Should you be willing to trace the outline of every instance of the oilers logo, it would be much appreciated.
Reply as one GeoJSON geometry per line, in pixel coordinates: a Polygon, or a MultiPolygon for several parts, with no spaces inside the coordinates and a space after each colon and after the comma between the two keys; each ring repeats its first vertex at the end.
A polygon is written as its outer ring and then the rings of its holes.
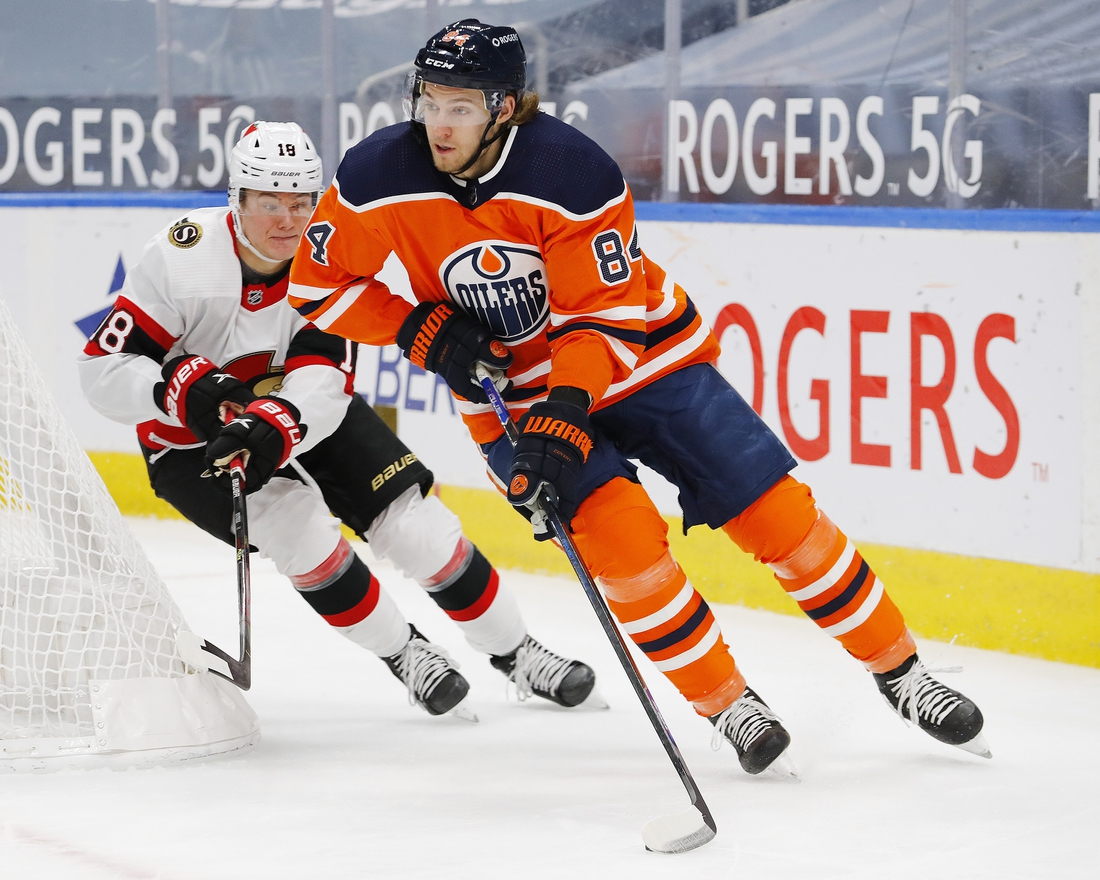
{"type": "Polygon", "coordinates": [[[483,241],[465,246],[444,259],[440,272],[441,280],[451,299],[464,311],[491,329],[497,338],[509,345],[522,342],[538,334],[548,322],[549,314],[546,267],[537,248],[532,246],[498,241],[483,241]]]}

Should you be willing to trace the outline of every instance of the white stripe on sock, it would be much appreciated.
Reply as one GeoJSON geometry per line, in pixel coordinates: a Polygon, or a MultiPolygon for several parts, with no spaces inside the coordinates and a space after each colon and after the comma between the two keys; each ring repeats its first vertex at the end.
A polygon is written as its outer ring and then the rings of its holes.
{"type": "Polygon", "coordinates": [[[668,604],[652,614],[637,620],[622,624],[622,628],[629,634],[635,634],[647,631],[670,620],[686,607],[694,594],[694,590],[690,582],[686,582],[684,586],[668,604]]]}
{"type": "Polygon", "coordinates": [[[803,601],[819,595],[832,587],[838,582],[850,565],[854,557],[856,550],[854,543],[849,540],[845,539],[845,547],[840,557],[826,574],[808,586],[787,595],[796,601],[803,601]]]}
{"type": "Polygon", "coordinates": [[[718,623],[714,622],[710,629],[700,642],[693,647],[673,657],[653,662],[657,669],[663,672],[673,671],[681,668],[704,656],[717,641],[721,633],[718,623]]]}
{"type": "Polygon", "coordinates": [[[883,584],[875,577],[873,573],[869,572],[869,576],[874,578],[874,585],[864,602],[855,612],[845,619],[828,627],[821,628],[823,632],[831,636],[839,636],[847,633],[854,629],[867,620],[876,608],[884,592],[883,584]]]}

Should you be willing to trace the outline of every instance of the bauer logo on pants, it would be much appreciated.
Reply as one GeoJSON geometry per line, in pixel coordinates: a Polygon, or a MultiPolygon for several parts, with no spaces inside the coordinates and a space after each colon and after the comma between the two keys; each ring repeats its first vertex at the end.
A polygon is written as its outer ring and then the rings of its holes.
{"type": "Polygon", "coordinates": [[[377,491],[389,480],[411,463],[417,460],[416,454],[408,453],[400,459],[389,465],[381,472],[374,476],[371,482],[372,490],[377,491]]]}
{"type": "Polygon", "coordinates": [[[440,270],[440,277],[449,296],[464,311],[492,330],[494,336],[505,343],[518,343],[537,335],[547,323],[549,316],[546,266],[538,249],[532,246],[498,241],[484,241],[466,246],[445,259],[440,270]]]}

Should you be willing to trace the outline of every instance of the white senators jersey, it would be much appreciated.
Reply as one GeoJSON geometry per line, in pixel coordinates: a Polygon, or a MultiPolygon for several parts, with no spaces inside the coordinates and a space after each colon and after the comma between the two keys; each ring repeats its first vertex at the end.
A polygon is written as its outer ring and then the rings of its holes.
{"type": "Polygon", "coordinates": [[[88,342],[78,362],[82,387],[93,408],[114,421],[137,425],[140,442],[151,451],[203,445],[186,426],[160,409],[154,397],[154,386],[162,380],[161,363],[182,354],[202,355],[249,386],[257,395],[272,394],[296,404],[307,431],[295,453],[305,452],[334,431],[343,419],[351,399],[356,349],[354,343],[321,331],[285,303],[290,269],[251,284],[244,279],[228,207],[192,211],[150,239],[137,265],[129,273],[112,310],[88,342]]]}

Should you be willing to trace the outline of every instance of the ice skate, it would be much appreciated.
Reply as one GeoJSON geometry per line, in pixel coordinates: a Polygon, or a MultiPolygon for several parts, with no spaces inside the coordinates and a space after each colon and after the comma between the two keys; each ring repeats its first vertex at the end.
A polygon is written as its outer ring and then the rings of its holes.
{"type": "Polygon", "coordinates": [[[965,696],[944,685],[931,676],[930,672],[953,671],[957,670],[927,670],[915,653],[897,668],[884,674],[874,673],[874,678],[881,693],[891,707],[904,719],[917,725],[935,739],[989,759],[991,754],[982,733],[983,717],[977,706],[965,696]]]}
{"type": "Polygon", "coordinates": [[[410,637],[404,648],[393,656],[382,658],[395,676],[407,686],[410,703],[420,706],[432,715],[441,715],[450,712],[467,720],[477,721],[476,716],[461,704],[469,689],[468,681],[455,669],[457,665],[441,647],[429,642],[415,627],[410,624],[410,637]]]}
{"type": "Polygon", "coordinates": [[[507,676],[508,680],[515,684],[520,701],[524,700],[533,694],[565,707],[577,707],[592,695],[595,682],[595,675],[592,669],[584,663],[557,655],[528,635],[517,649],[509,654],[490,658],[491,664],[507,676]]]}
{"type": "Polygon", "coordinates": [[[740,764],[745,771],[755,776],[768,769],[781,778],[797,779],[797,772],[785,752],[790,742],[790,736],[777,716],[751,688],[746,687],[742,695],[726,710],[708,718],[715,728],[712,740],[712,748],[719,749],[724,739],[735,747],[740,764]]]}

